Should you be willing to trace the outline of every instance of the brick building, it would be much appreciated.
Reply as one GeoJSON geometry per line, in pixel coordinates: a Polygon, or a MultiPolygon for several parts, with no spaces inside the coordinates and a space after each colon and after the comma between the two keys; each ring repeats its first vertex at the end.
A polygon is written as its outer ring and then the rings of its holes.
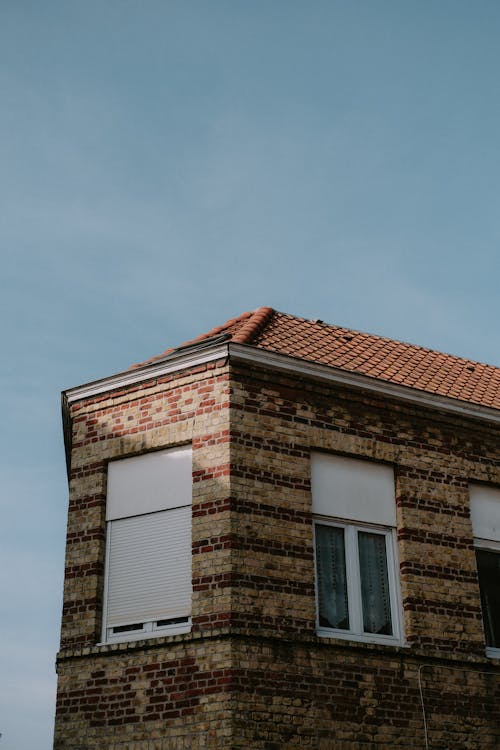
{"type": "Polygon", "coordinates": [[[55,737],[55,749],[308,748],[358,750],[369,748],[499,748],[500,740],[500,369],[395,341],[259,308],[121,374],[66,391],[62,397],[69,480],[69,511],[55,737]]]}

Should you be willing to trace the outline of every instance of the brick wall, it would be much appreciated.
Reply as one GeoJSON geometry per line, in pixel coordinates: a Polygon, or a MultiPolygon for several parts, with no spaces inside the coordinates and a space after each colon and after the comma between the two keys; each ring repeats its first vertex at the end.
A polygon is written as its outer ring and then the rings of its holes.
{"type": "Polygon", "coordinates": [[[500,741],[500,684],[497,661],[485,659],[478,585],[469,509],[468,484],[470,480],[500,483],[500,454],[497,429],[342,389],[335,389],[256,371],[235,370],[233,380],[231,434],[231,493],[236,498],[233,522],[237,554],[233,565],[238,578],[232,598],[233,617],[241,636],[232,658],[238,669],[234,748],[293,748],[425,748],[425,733],[419,683],[420,674],[430,748],[494,748],[500,741]],[[313,544],[311,520],[310,450],[320,450],[392,464],[395,469],[399,566],[406,645],[402,647],[369,645],[314,636],[313,544]]]}
{"type": "Polygon", "coordinates": [[[497,429],[356,392],[255,370],[232,368],[221,362],[73,406],[73,447],[55,748],[263,748],[336,748],[356,750],[394,746],[411,749],[425,747],[424,704],[429,748],[494,748],[500,743],[499,684],[497,662],[485,659],[477,577],[468,502],[468,483],[472,480],[500,484],[500,453],[497,429]],[[103,587],[106,466],[109,459],[186,443],[193,445],[193,633],[135,643],[99,646],[103,587]],[[310,450],[320,450],[389,463],[395,468],[400,579],[406,641],[405,647],[370,645],[315,636],[314,565],[311,502],[310,450]]]}
{"type": "Polygon", "coordinates": [[[73,436],[61,648],[58,658],[58,690],[55,738],[55,748],[65,748],[216,748],[230,745],[229,696],[230,643],[221,636],[230,612],[230,590],[227,582],[230,570],[229,409],[229,377],[227,364],[222,362],[76,404],[72,408],[73,436]],[[108,460],[188,443],[193,448],[192,567],[193,583],[192,634],[159,638],[129,644],[97,645],[101,639],[105,549],[105,504],[108,460]]]}

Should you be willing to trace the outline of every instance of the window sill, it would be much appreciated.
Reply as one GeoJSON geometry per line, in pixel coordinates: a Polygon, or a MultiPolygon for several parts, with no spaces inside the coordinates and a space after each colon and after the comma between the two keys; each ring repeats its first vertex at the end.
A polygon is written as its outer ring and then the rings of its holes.
{"type": "Polygon", "coordinates": [[[488,647],[486,649],[486,654],[487,658],[489,658],[500,659],[500,648],[488,647]]]}
{"type": "Polygon", "coordinates": [[[182,635],[190,633],[192,628],[191,618],[187,623],[179,624],[146,630],[125,632],[111,636],[97,644],[97,646],[111,646],[115,644],[124,644],[139,641],[162,638],[171,636],[182,635]]]}
{"type": "Polygon", "coordinates": [[[409,645],[405,643],[399,638],[392,636],[382,636],[374,634],[360,634],[344,631],[321,628],[317,628],[316,633],[318,637],[333,640],[339,640],[376,645],[399,647],[406,647],[409,645]]]}

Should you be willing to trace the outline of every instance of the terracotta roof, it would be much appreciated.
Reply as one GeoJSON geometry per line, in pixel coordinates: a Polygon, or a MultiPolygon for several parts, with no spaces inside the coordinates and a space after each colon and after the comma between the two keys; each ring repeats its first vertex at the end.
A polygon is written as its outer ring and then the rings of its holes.
{"type": "Polygon", "coordinates": [[[384,381],[467,402],[500,409],[500,368],[390,339],[328,324],[318,320],[310,320],[279,312],[269,307],[261,307],[252,312],[247,312],[174,349],[170,349],[142,364],[152,363],[183,347],[199,343],[216,336],[227,335],[231,341],[364,375],[384,381]]]}

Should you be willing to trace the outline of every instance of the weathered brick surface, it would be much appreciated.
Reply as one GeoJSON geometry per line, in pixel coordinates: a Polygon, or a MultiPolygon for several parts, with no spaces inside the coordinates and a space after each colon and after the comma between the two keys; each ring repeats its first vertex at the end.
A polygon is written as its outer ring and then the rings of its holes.
{"type": "Polygon", "coordinates": [[[327,645],[305,646],[298,643],[293,647],[274,641],[259,643],[243,643],[234,651],[233,660],[242,666],[234,674],[238,703],[235,713],[236,729],[234,747],[289,748],[390,748],[424,748],[426,737],[419,683],[421,684],[429,747],[449,750],[453,748],[496,748],[500,737],[499,683],[469,667],[444,667],[439,664],[427,666],[419,678],[417,661],[394,650],[381,656],[370,649],[350,648],[333,648],[327,645]]]}
{"type": "Polygon", "coordinates": [[[174,641],[157,648],[139,645],[132,649],[94,655],[60,662],[55,748],[202,748],[224,747],[229,740],[229,693],[230,651],[228,642],[199,641],[187,643],[174,641]]]}
{"type": "Polygon", "coordinates": [[[224,576],[230,573],[230,549],[224,541],[230,536],[228,371],[223,362],[174,378],[167,378],[73,406],[73,438],[64,599],[62,621],[55,748],[217,748],[229,744],[229,700],[227,671],[230,667],[228,641],[213,638],[217,628],[227,623],[230,609],[229,587],[204,588],[196,584],[209,576],[224,576]],[[187,443],[193,447],[193,633],[185,637],[160,638],[134,644],[128,650],[121,646],[97,646],[100,640],[105,549],[105,510],[107,461],[112,459],[187,443]]]}
{"type": "Polygon", "coordinates": [[[425,730],[429,748],[491,748],[500,746],[499,663],[485,659],[479,594],[469,509],[468,482],[481,481],[500,485],[500,452],[497,428],[351,391],[255,370],[232,368],[224,361],[73,405],[73,446],[55,746],[59,748],[263,748],[337,748],[341,750],[398,747],[414,750],[425,747],[425,730]],[[128,645],[99,646],[105,549],[105,501],[107,460],[190,442],[193,448],[193,633],[128,645]],[[398,550],[405,643],[401,648],[352,643],[316,637],[310,455],[315,449],[389,463],[395,468],[398,550]]]}

